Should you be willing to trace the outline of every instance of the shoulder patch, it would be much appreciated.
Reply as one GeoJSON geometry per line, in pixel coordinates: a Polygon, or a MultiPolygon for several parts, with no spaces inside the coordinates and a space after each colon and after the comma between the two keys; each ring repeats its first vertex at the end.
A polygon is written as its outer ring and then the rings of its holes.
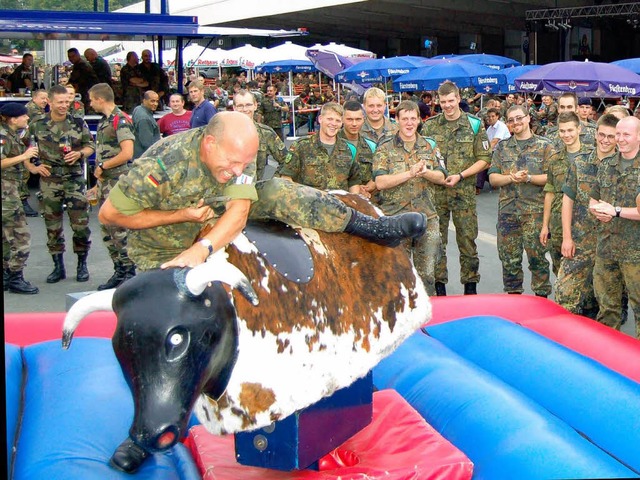
{"type": "Polygon", "coordinates": [[[435,140],[433,138],[424,136],[424,140],[431,146],[431,148],[435,150],[437,146],[437,144],[435,140]]]}
{"type": "Polygon", "coordinates": [[[372,140],[368,138],[364,137],[365,142],[371,150],[373,154],[375,152],[377,148],[377,143],[372,140]]]}
{"type": "Polygon", "coordinates": [[[467,117],[472,129],[474,133],[474,135],[477,135],[480,130],[481,124],[482,122],[478,117],[471,115],[468,114],[467,117]]]}

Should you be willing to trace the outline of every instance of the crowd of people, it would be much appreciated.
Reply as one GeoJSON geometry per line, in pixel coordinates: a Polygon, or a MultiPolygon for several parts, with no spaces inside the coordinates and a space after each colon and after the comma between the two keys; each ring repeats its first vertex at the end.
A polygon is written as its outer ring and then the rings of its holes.
{"type": "MultiPolygon", "coordinates": [[[[555,292],[555,301],[574,313],[586,315],[619,330],[630,306],[636,317],[636,334],[640,338],[640,172],[640,114],[620,104],[596,109],[590,99],[567,93],[555,98],[543,95],[540,105],[518,93],[493,98],[445,81],[436,92],[403,93],[397,104],[389,102],[385,86],[368,88],[362,96],[343,91],[338,102],[332,89],[316,87],[314,75],[298,74],[293,79],[298,96],[291,106],[279,97],[290,89],[285,77],[256,76],[250,81],[241,73],[208,80],[191,73],[186,81],[187,96],[173,92],[171,77],[144,50],[141,64],[131,51],[116,80],[96,52],[68,50],[72,67],[67,84],[33,90],[29,104],[5,103],[0,113],[3,204],[3,262],[5,291],[35,295],[39,289],[22,276],[29,253],[29,229],[25,218],[36,213],[28,203],[28,176],[39,175],[48,249],[55,267],[45,281],[55,283],[66,277],[62,220],[66,209],[73,232],[73,251],[78,255],[76,281],[88,281],[87,256],[91,246],[87,198],[97,198],[103,241],[114,264],[114,273],[99,289],[113,288],[135,275],[137,270],[173,266],[194,266],[231,241],[248,219],[274,219],[328,231],[347,232],[387,246],[403,245],[430,295],[446,296],[448,227],[453,220],[460,259],[460,277],[466,295],[476,295],[479,276],[477,196],[488,186],[498,192],[497,253],[502,265],[503,290],[511,295],[523,293],[523,251],[527,256],[534,294],[545,297],[555,292]],[[385,216],[377,219],[358,213],[327,193],[335,189],[361,195],[380,207],[385,216]],[[290,109],[305,111],[310,105],[317,108],[297,118],[309,133],[286,148],[282,126],[290,121],[290,109]],[[94,186],[89,192],[82,165],[95,153],[94,186]],[[87,110],[102,116],[94,140],[83,117],[87,110]],[[192,246],[203,224],[211,222],[214,227],[192,246]],[[269,158],[278,165],[274,177],[265,175],[269,158]],[[171,109],[157,121],[153,115],[161,104],[171,109]],[[556,275],[555,286],[550,283],[550,271],[556,275]]],[[[9,88],[31,88],[26,59],[25,67],[7,81],[9,88]]]]}

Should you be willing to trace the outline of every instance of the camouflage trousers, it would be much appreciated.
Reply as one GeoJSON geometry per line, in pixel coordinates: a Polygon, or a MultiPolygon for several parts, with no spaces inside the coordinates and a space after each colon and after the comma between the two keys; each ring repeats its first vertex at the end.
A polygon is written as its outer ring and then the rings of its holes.
{"type": "Polygon", "coordinates": [[[499,212],[497,227],[497,249],[502,264],[503,284],[505,292],[523,292],[523,284],[524,276],[522,267],[523,257],[523,250],[527,253],[529,268],[532,275],[531,285],[534,293],[541,295],[549,295],[551,291],[549,263],[545,256],[546,248],[539,242],[539,233],[542,226],[542,213],[524,214],[506,214],[499,212]]]}
{"type": "Polygon", "coordinates": [[[448,283],[447,257],[446,252],[448,241],[448,230],[450,219],[452,217],[455,228],[456,240],[460,254],[460,278],[462,284],[471,283],[478,283],[480,279],[479,268],[479,260],[476,243],[476,239],[478,235],[478,221],[476,209],[456,210],[450,210],[439,205],[435,205],[439,218],[439,224],[442,246],[442,254],[439,261],[436,263],[435,278],[435,282],[448,283]]]}
{"type": "Polygon", "coordinates": [[[1,196],[2,204],[2,230],[3,252],[3,269],[8,269],[12,271],[21,271],[25,268],[27,260],[29,256],[31,239],[30,232],[24,212],[20,195],[20,185],[23,180],[15,180],[2,178],[1,182],[2,192],[1,196]]]}
{"type": "Polygon", "coordinates": [[[30,178],[30,172],[25,168],[23,172],[22,180],[20,184],[20,200],[24,200],[29,198],[30,194],[28,186],[28,182],[30,178]]]}
{"type": "MultiPolygon", "coordinates": [[[[114,266],[121,266],[129,268],[134,266],[133,262],[129,257],[127,251],[127,238],[128,230],[125,228],[101,224],[100,228],[103,237],[103,241],[107,249],[114,266]]],[[[108,196],[112,188],[116,185],[118,178],[103,178],[98,183],[98,200],[100,208],[108,196]]]]}
{"type": "Polygon", "coordinates": [[[556,213],[552,211],[549,225],[550,237],[547,243],[547,250],[549,251],[552,261],[552,268],[554,275],[559,276],[559,271],[563,257],[561,252],[562,242],[562,228],[560,215],[556,215],[556,213]]]}
{"type": "Polygon", "coordinates": [[[351,210],[340,200],[325,192],[287,180],[279,178],[273,178],[256,184],[259,200],[253,203],[250,211],[249,218],[255,220],[274,219],[292,226],[301,226],[328,232],[343,232],[351,217],[351,210]]]}
{"type": "Polygon", "coordinates": [[[576,314],[582,314],[597,307],[593,285],[593,273],[595,258],[595,242],[588,242],[593,244],[583,245],[576,245],[576,250],[573,258],[564,258],[562,259],[555,284],[555,301],[560,305],[569,311],[576,314]]]}
{"type": "Polygon", "coordinates": [[[630,306],[635,314],[636,328],[636,338],[640,339],[640,263],[621,262],[596,256],[593,274],[593,282],[595,293],[599,306],[598,321],[606,325],[619,330],[621,326],[622,302],[623,292],[626,286],[630,306]]]}
{"type": "Polygon", "coordinates": [[[47,230],[47,248],[52,255],[65,252],[65,244],[63,228],[63,203],[65,203],[73,233],[73,252],[78,253],[85,253],[89,251],[90,243],[90,236],[88,206],[85,181],[82,175],[72,175],[63,177],[53,176],[40,178],[40,186],[43,198],[43,205],[45,225],[47,230]]]}
{"type": "Polygon", "coordinates": [[[438,219],[436,218],[429,219],[427,225],[427,229],[424,235],[416,239],[403,241],[403,246],[412,260],[417,272],[421,279],[429,296],[435,296],[435,266],[442,254],[442,245],[438,219]]]}

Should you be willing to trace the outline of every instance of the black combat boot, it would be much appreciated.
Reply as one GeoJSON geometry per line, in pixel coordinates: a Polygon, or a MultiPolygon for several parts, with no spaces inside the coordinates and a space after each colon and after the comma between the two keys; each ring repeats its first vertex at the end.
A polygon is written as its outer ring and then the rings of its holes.
{"type": "Polygon", "coordinates": [[[447,296],[446,290],[446,286],[444,283],[440,282],[435,282],[435,288],[437,297],[438,296],[447,296]]]}
{"type": "Polygon", "coordinates": [[[119,263],[114,265],[114,272],[112,276],[103,284],[99,285],[97,288],[99,291],[116,288],[124,281],[127,270],[122,264],[119,263]]]}
{"type": "Polygon", "coordinates": [[[39,293],[39,288],[24,280],[22,271],[18,271],[16,272],[10,272],[9,276],[8,289],[10,292],[20,294],[28,294],[30,295],[39,293]]]}
{"type": "Polygon", "coordinates": [[[36,217],[38,216],[38,212],[33,209],[28,202],[26,198],[22,200],[22,201],[24,212],[27,217],[36,217]]]}
{"type": "Polygon", "coordinates": [[[548,298],[548,295],[547,294],[537,293],[536,292],[535,296],[544,298],[548,298]]]}
{"type": "Polygon", "coordinates": [[[76,280],[79,282],[85,282],[89,280],[89,273],[87,265],[87,261],[88,253],[84,252],[85,253],[78,253],[78,260],[76,280]]]}
{"type": "Polygon", "coordinates": [[[8,291],[8,286],[10,271],[9,269],[3,269],[3,283],[4,291],[8,291]]]}
{"type": "Polygon", "coordinates": [[[130,267],[125,267],[124,280],[122,281],[125,281],[136,276],[136,267],[133,263],[130,267]]]}
{"type": "Polygon", "coordinates": [[[475,295],[477,294],[476,287],[476,282],[470,282],[464,284],[464,295],[475,295]]]}
{"type": "Polygon", "coordinates": [[[57,254],[52,254],[54,265],[54,269],[51,274],[47,277],[46,282],[49,283],[56,283],[61,280],[66,278],[66,273],[64,264],[63,260],[63,256],[62,252],[57,254]]]}
{"type": "Polygon", "coordinates": [[[626,289],[623,291],[621,307],[621,325],[623,325],[627,322],[628,318],[629,305],[628,302],[628,295],[626,289]]]}
{"type": "Polygon", "coordinates": [[[380,245],[392,247],[398,246],[403,239],[420,237],[426,230],[426,225],[427,221],[426,216],[420,213],[412,212],[400,214],[392,216],[385,216],[377,218],[372,217],[352,209],[352,216],[343,232],[355,235],[380,245]]]}

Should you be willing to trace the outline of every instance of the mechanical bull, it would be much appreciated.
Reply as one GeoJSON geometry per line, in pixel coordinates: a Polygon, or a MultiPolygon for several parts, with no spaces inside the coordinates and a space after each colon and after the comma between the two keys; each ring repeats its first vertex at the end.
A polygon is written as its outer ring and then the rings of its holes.
{"type": "MultiPolygon", "coordinates": [[[[112,346],[133,393],[135,412],[129,438],[115,451],[110,464],[127,472],[135,471],[150,453],[162,451],[174,445],[186,432],[189,417],[193,409],[198,419],[211,433],[224,434],[264,427],[320,400],[364,375],[431,317],[429,297],[404,250],[380,246],[354,236],[285,227],[297,239],[279,240],[280,235],[248,233],[250,224],[228,249],[212,255],[205,264],[192,269],[175,269],[146,271],[122,284],[119,288],[84,297],[71,308],[64,323],[63,346],[67,349],[80,320],[93,310],[113,310],[118,318],[112,346]],[[308,275],[299,271],[298,259],[306,256],[308,275]],[[222,282],[235,289],[228,292],[222,282]],[[300,244],[306,255],[299,256],[300,244]]],[[[347,194],[345,203],[358,202],[347,194]]]]}

